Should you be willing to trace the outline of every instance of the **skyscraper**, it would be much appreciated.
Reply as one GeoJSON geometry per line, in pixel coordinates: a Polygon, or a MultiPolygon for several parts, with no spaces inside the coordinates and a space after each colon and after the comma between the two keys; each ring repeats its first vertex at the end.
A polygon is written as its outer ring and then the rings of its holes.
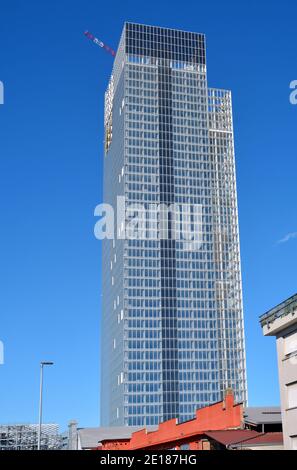
{"type": "Polygon", "coordinates": [[[246,401],[245,353],[237,205],[231,95],[229,91],[208,88],[206,70],[205,37],[201,34],[130,23],[125,23],[105,98],[104,201],[115,209],[115,238],[103,240],[103,279],[101,421],[105,425],[151,425],[176,417],[180,420],[192,419],[196,409],[222,399],[225,389],[232,387],[237,401],[246,401]],[[141,231],[131,236],[131,216],[138,212],[138,222],[132,224],[132,230],[141,225],[141,231]],[[176,209],[165,211],[153,208],[162,206],[176,209]]]}

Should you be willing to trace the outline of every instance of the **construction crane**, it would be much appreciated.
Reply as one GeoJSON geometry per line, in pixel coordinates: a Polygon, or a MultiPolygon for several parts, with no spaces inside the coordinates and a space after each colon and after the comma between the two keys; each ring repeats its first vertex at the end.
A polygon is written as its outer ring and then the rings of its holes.
{"type": "Polygon", "coordinates": [[[111,48],[98,39],[92,34],[88,31],[85,31],[84,34],[85,36],[100,47],[103,48],[114,57],[116,56],[116,52],[111,48]]]}

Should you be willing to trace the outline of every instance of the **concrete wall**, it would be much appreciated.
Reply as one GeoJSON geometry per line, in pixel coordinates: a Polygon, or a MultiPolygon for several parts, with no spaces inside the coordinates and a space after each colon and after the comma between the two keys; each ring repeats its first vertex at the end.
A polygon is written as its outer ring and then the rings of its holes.
{"type": "Polygon", "coordinates": [[[268,445],[249,446],[243,447],[242,450],[252,450],[257,451],[266,450],[264,451],[271,450],[284,450],[284,446],[282,445],[272,445],[266,444],[268,445]]]}
{"type": "Polygon", "coordinates": [[[277,335],[277,340],[278,366],[279,370],[279,377],[281,401],[282,414],[284,438],[284,445],[286,450],[297,449],[297,322],[277,335]],[[289,401],[289,393],[291,393],[291,397],[289,401]],[[293,352],[288,353],[289,349],[293,352]]]}

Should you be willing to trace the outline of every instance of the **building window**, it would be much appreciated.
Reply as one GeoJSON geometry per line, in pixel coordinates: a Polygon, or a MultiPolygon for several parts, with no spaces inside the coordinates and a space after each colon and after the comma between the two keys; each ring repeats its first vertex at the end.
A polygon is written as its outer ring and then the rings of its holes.
{"type": "Polygon", "coordinates": [[[284,355],[286,356],[291,354],[295,352],[297,352],[297,334],[295,333],[296,334],[292,334],[284,338],[284,355]]]}
{"type": "Polygon", "coordinates": [[[297,408],[297,382],[287,385],[287,407],[288,409],[297,408]]]}
{"type": "Polygon", "coordinates": [[[190,448],[189,444],[183,444],[180,446],[180,450],[189,450],[190,448]]]}

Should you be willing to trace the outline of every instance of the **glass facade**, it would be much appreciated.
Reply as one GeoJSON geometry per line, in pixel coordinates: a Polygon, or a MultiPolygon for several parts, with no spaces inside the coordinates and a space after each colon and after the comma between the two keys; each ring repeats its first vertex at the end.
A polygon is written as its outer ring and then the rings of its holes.
{"type": "Polygon", "coordinates": [[[208,88],[207,84],[204,35],[170,29],[126,23],[123,31],[105,98],[104,202],[117,208],[118,195],[123,197],[124,222],[115,221],[115,240],[103,240],[103,298],[102,331],[101,420],[102,425],[153,425],[176,416],[181,421],[193,418],[196,409],[222,399],[226,389],[232,387],[236,400],[246,402],[247,395],[246,384],[244,335],[233,135],[231,92],[208,88]],[[143,229],[150,227],[149,236],[130,237],[128,231],[131,207],[143,216],[143,229]],[[149,209],[158,205],[183,207],[182,215],[166,214],[166,236],[162,236],[163,216],[149,209]],[[193,232],[193,207],[200,207],[199,243],[194,249],[183,240],[190,240],[193,232]],[[176,227],[183,219],[183,237],[176,237],[176,227]]]}

